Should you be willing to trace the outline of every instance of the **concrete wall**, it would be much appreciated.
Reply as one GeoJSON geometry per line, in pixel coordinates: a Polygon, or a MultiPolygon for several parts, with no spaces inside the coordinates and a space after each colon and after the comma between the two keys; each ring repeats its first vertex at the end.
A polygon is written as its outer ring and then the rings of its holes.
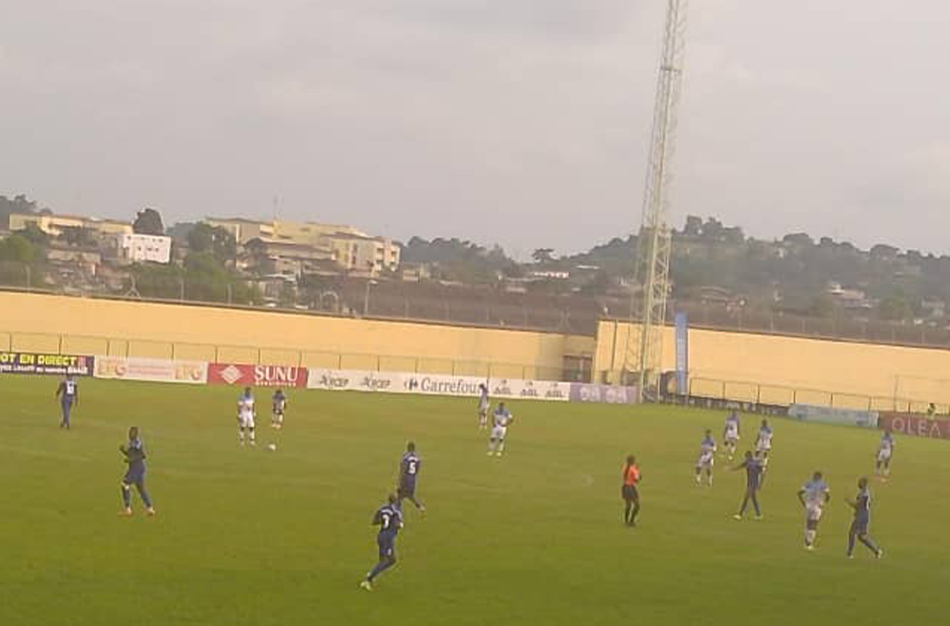
{"type": "MultiPolygon", "coordinates": [[[[872,396],[874,408],[889,408],[885,400],[894,398],[950,405],[950,350],[905,347],[693,329],[690,333],[690,373],[695,394],[718,396],[724,394],[732,399],[783,404],[795,401],[805,403],[828,404],[831,391],[835,394],[834,405],[866,409],[872,396]]],[[[628,337],[638,328],[627,323],[603,321],[599,325],[593,377],[615,377],[625,363],[628,337]]],[[[673,350],[674,330],[668,327],[664,332],[664,369],[672,369],[676,366],[673,350]]]]}
{"type": "Polygon", "coordinates": [[[244,363],[287,364],[354,369],[375,369],[468,375],[487,375],[490,362],[491,375],[516,378],[560,378],[564,354],[591,355],[595,344],[593,338],[544,333],[338,318],[312,315],[167,304],[102,300],[72,297],[0,292],[0,350],[11,350],[142,356],[244,363]]]}

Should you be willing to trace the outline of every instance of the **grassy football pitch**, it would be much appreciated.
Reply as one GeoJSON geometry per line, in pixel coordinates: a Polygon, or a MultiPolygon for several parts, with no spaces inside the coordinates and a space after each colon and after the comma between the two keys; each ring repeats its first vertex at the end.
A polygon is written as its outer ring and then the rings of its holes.
{"type": "MultiPolygon", "coordinates": [[[[880,432],[810,425],[776,419],[773,457],[762,494],[764,521],[733,520],[745,479],[719,458],[714,488],[697,488],[692,473],[704,427],[720,435],[724,414],[692,410],[511,402],[515,417],[504,458],[486,458],[486,437],[475,429],[475,400],[304,391],[292,392],[284,431],[269,429],[269,389],[258,390],[258,448],[238,448],[234,412],[237,389],[83,380],[72,432],[59,431],[55,378],[0,378],[0,558],[0,625],[243,625],[614,624],[918,624],[943,622],[950,574],[950,445],[943,441],[899,438],[890,483],[873,482],[872,535],[886,550],[880,562],[859,544],[852,562],[843,556],[852,513],[842,499],[854,497],[858,475],[870,473],[880,432]],[[370,517],[394,485],[399,458],[408,439],[416,440],[423,461],[418,494],[429,508],[424,518],[406,502],[406,525],[397,542],[399,561],[368,594],[356,586],[378,557],[370,517]],[[135,495],[136,517],[119,519],[122,464],[118,449],[130,425],[140,425],[148,456],[148,482],[159,516],[146,519],[135,495]],[[824,471],[834,496],[820,527],[817,552],[802,547],[803,513],[795,493],[816,468],[824,471]],[[621,525],[620,476],[623,457],[635,452],[643,471],[641,519],[636,530],[621,525]],[[264,447],[277,439],[276,453],[264,447]]],[[[743,416],[743,443],[749,443],[759,418],[743,416]]]]}

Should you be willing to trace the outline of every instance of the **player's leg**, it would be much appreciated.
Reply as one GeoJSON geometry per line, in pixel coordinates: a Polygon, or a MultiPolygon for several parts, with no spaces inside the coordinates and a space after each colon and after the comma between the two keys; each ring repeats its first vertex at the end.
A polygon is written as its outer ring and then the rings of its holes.
{"type": "Polygon", "coordinates": [[[121,484],[121,493],[123,505],[123,509],[122,514],[129,516],[132,515],[131,500],[131,486],[125,478],[121,484]]]}
{"type": "Polygon", "coordinates": [[[367,576],[365,582],[371,584],[381,573],[395,565],[396,561],[395,546],[394,548],[395,539],[386,537],[378,537],[379,553],[379,560],[377,564],[367,576]]]}
{"type": "Polygon", "coordinates": [[[488,453],[489,456],[493,456],[495,448],[497,440],[494,436],[493,436],[489,438],[488,453]]]}
{"type": "Polygon", "coordinates": [[[146,487],[144,475],[135,482],[136,488],[142,501],[146,508],[147,513],[150,515],[154,515],[155,513],[151,499],[146,487]]]}
{"type": "Polygon", "coordinates": [[[632,526],[636,526],[636,521],[641,508],[640,506],[639,497],[638,493],[634,493],[632,498],[633,506],[633,510],[631,511],[629,524],[632,526]]]}
{"type": "Polygon", "coordinates": [[[239,442],[241,446],[245,446],[245,422],[243,418],[239,418],[238,423],[238,428],[239,442]]]}
{"type": "Polygon", "coordinates": [[[740,520],[744,515],[748,505],[750,498],[750,490],[747,488],[742,501],[739,511],[735,517],[740,520]]]}
{"type": "Polygon", "coordinates": [[[884,478],[885,477],[889,477],[890,470],[889,469],[890,461],[890,457],[887,457],[884,462],[883,471],[884,478]]]}
{"type": "Polygon", "coordinates": [[[818,521],[810,518],[806,520],[805,543],[806,549],[812,549],[816,538],[818,525],[818,521]]]}
{"type": "Polygon", "coordinates": [[[702,467],[701,463],[696,465],[695,472],[695,480],[697,484],[700,484],[701,482],[702,467]]]}
{"type": "Polygon", "coordinates": [[[753,505],[757,519],[762,517],[760,506],[757,498],[757,494],[758,488],[751,489],[750,499],[753,505]]]}
{"type": "Polygon", "coordinates": [[[865,531],[858,534],[857,539],[879,558],[882,554],[882,551],[876,544],[869,536],[866,531],[865,531]]]}
{"type": "Polygon", "coordinates": [[[853,558],[853,551],[857,535],[857,529],[853,523],[849,531],[848,543],[847,554],[848,558],[853,558]]]}
{"type": "Polygon", "coordinates": [[[714,466],[710,465],[707,468],[707,483],[710,488],[713,484],[713,467],[714,466]]]}
{"type": "Polygon", "coordinates": [[[505,438],[503,434],[498,440],[496,451],[496,456],[502,456],[505,446],[505,438]]]}
{"type": "Polygon", "coordinates": [[[633,507],[633,502],[631,498],[624,496],[624,503],[625,504],[624,511],[624,523],[628,525],[630,524],[631,516],[630,514],[633,507]]]}
{"type": "Polygon", "coordinates": [[[71,403],[65,400],[61,403],[62,417],[60,428],[70,429],[70,423],[71,403]]]}

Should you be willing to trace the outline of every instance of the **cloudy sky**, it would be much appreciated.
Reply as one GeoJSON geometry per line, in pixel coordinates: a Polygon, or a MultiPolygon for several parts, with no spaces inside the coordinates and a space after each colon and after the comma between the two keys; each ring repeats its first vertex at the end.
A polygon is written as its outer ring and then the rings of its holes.
{"type": "MultiPolygon", "coordinates": [[[[157,206],[169,223],[209,215],[271,216],[348,223],[397,238],[455,236],[502,245],[522,257],[543,244],[568,253],[634,230],[639,216],[665,0],[3,0],[0,17],[0,194],[25,193],[58,211],[127,218],[144,205],[157,206]]],[[[879,241],[950,254],[950,38],[950,3],[940,0],[695,0],[690,3],[688,55],[677,157],[673,220],[679,224],[686,214],[715,215],[766,238],[801,229],[869,245],[879,241]]]]}

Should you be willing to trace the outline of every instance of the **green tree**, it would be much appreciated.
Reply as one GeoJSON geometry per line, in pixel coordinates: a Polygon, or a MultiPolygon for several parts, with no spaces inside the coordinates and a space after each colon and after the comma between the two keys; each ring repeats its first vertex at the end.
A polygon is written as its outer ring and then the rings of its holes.
{"type": "Polygon", "coordinates": [[[31,201],[24,195],[20,194],[11,199],[7,198],[6,196],[0,195],[0,228],[9,229],[9,218],[10,214],[26,214],[35,213],[37,209],[37,205],[35,201],[31,201]]]}
{"type": "Polygon", "coordinates": [[[0,241],[0,261],[5,261],[26,264],[34,262],[37,258],[37,251],[34,245],[26,238],[18,234],[14,234],[0,241]]]}
{"type": "Polygon", "coordinates": [[[160,236],[165,234],[165,230],[161,214],[156,210],[152,208],[146,208],[136,214],[136,218],[133,224],[133,231],[138,234],[153,235],[160,236]]]}
{"type": "Polygon", "coordinates": [[[899,295],[894,295],[882,299],[878,307],[878,314],[882,319],[890,321],[904,321],[912,316],[912,309],[910,305],[904,297],[899,295]]]}
{"type": "Polygon", "coordinates": [[[198,223],[188,234],[188,245],[192,253],[199,253],[209,252],[219,261],[223,263],[233,261],[236,255],[237,246],[234,236],[223,227],[213,227],[204,223],[198,223]]]}

